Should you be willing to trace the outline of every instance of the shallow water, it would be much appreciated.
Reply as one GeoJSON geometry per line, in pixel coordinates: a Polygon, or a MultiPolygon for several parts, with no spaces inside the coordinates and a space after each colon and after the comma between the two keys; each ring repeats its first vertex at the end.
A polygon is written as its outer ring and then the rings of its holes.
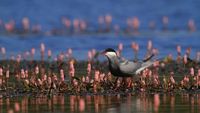
{"type": "Polygon", "coordinates": [[[10,98],[4,99],[0,99],[0,111],[2,112],[6,112],[11,113],[16,112],[27,113],[25,112],[36,113],[34,112],[43,113],[51,112],[56,113],[67,112],[74,113],[79,112],[84,113],[88,112],[99,113],[127,113],[131,112],[138,113],[189,113],[195,113],[199,112],[200,108],[200,94],[146,94],[140,93],[142,94],[137,94],[115,95],[111,95],[103,96],[105,95],[83,96],[64,96],[62,95],[58,96],[54,96],[51,98],[47,98],[46,96],[36,97],[27,96],[10,98]]]}
{"type": "MultiPolygon", "coordinates": [[[[138,53],[140,60],[141,58],[142,60],[145,55],[146,51],[146,47],[148,40],[152,40],[153,44],[153,47],[158,48],[159,52],[159,58],[162,58],[166,56],[170,53],[175,57],[177,55],[176,50],[176,46],[181,44],[182,48],[182,52],[184,55],[186,48],[190,47],[192,48],[191,55],[194,59],[196,52],[200,51],[200,46],[199,42],[200,42],[199,34],[189,34],[185,33],[181,34],[169,34],[171,33],[158,34],[152,33],[152,36],[146,36],[142,35],[138,36],[117,36],[113,34],[99,35],[88,35],[66,36],[24,36],[26,37],[18,36],[9,36],[9,38],[6,36],[0,36],[0,47],[3,47],[2,46],[6,48],[7,53],[6,57],[8,58],[12,55],[16,56],[18,54],[22,54],[27,51],[30,51],[32,47],[36,48],[36,51],[35,58],[38,59],[40,58],[40,43],[44,43],[46,46],[46,51],[51,48],[52,52],[54,58],[55,57],[61,52],[67,53],[66,52],[68,48],[72,48],[73,50],[73,56],[78,59],[81,60],[86,60],[87,58],[87,52],[93,48],[97,50],[98,51],[103,51],[104,49],[109,47],[117,49],[117,47],[119,43],[123,43],[124,45],[124,50],[122,51],[122,55],[126,58],[132,59],[134,57],[132,48],[131,47],[131,42],[135,42],[139,43],[140,47],[139,54],[138,53]]],[[[46,56],[47,58],[47,53],[46,56]]]]}

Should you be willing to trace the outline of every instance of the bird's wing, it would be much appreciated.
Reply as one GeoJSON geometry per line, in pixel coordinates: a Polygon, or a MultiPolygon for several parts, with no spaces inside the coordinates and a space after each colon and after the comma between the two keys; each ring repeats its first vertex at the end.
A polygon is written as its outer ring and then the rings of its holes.
{"type": "Polygon", "coordinates": [[[126,60],[124,61],[119,63],[119,67],[120,71],[124,74],[134,75],[135,73],[142,65],[140,62],[133,62],[126,60]]]}
{"type": "Polygon", "coordinates": [[[147,61],[142,63],[140,68],[136,70],[138,71],[135,72],[135,74],[138,74],[146,68],[151,66],[151,64],[152,66],[154,62],[152,61],[147,61]]]}

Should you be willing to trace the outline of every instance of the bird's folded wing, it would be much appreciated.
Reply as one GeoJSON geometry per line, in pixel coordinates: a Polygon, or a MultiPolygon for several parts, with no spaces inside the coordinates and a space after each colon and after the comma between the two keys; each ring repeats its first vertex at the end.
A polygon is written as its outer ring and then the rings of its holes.
{"type": "Polygon", "coordinates": [[[137,68],[136,74],[138,74],[146,68],[151,66],[151,64],[152,66],[154,62],[152,61],[146,61],[148,62],[144,62],[142,63],[140,68],[138,70],[137,68]]]}
{"type": "Polygon", "coordinates": [[[119,68],[122,73],[126,74],[130,74],[134,75],[137,69],[139,69],[141,67],[141,63],[139,62],[133,62],[129,61],[125,60],[127,61],[121,62],[119,64],[119,68]]]}

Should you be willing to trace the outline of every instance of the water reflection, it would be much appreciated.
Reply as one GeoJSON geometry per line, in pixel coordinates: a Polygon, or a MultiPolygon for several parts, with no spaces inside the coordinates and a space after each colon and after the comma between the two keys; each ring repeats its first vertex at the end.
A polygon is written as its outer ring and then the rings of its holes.
{"type": "Polygon", "coordinates": [[[127,112],[142,113],[150,113],[148,112],[155,113],[180,113],[186,113],[190,112],[193,113],[197,113],[200,109],[199,110],[200,104],[200,94],[148,94],[142,93],[141,94],[137,94],[115,95],[100,95],[88,96],[90,95],[84,96],[77,96],[73,95],[69,96],[61,95],[51,96],[53,97],[49,98],[45,96],[41,96],[35,97],[27,96],[11,98],[1,98],[0,101],[0,112],[14,113],[19,112],[23,113],[30,112],[58,112],[56,113],[63,112],[67,112],[74,113],[78,112],[82,113],[89,112],[102,113],[100,112],[108,113],[112,113],[116,112],[120,113],[127,112]]]}

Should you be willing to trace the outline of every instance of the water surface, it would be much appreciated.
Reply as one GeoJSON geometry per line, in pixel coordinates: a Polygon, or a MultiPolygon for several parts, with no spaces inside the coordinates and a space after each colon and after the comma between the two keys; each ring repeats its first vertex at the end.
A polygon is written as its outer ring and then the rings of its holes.
{"type": "Polygon", "coordinates": [[[81,96],[65,96],[61,95],[57,96],[53,96],[52,98],[49,98],[45,96],[36,97],[28,96],[9,98],[0,99],[0,104],[1,112],[6,112],[11,113],[16,112],[27,113],[25,112],[36,113],[34,112],[43,113],[51,112],[54,113],[60,113],[64,112],[73,113],[79,112],[84,113],[88,112],[99,113],[155,113],[195,113],[199,112],[200,102],[200,94],[146,94],[140,93],[142,94],[136,94],[114,95],[109,95],[103,96],[105,95],[81,96]]]}

